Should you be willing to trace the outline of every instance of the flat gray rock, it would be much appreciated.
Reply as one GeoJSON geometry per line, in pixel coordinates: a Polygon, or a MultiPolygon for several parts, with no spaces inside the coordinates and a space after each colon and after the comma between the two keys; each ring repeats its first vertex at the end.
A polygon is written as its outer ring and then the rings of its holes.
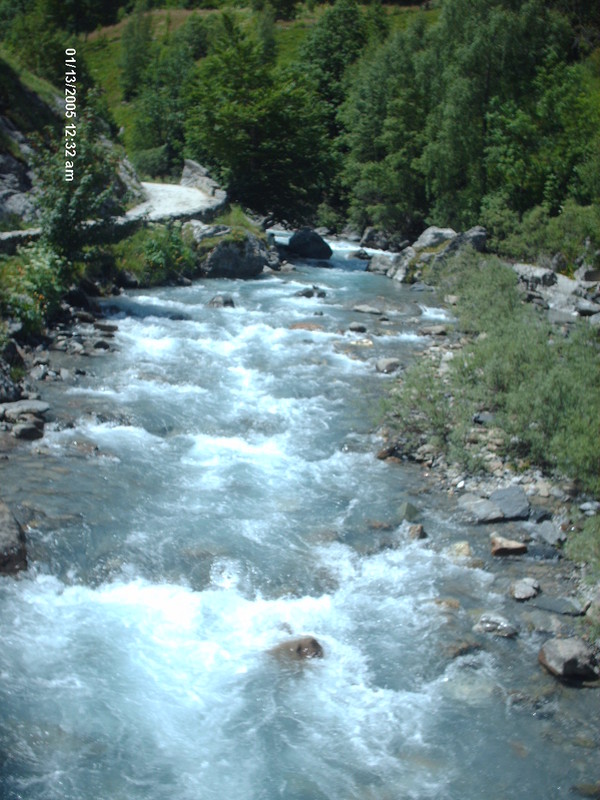
{"type": "Polygon", "coordinates": [[[504,517],[500,507],[491,501],[473,494],[468,493],[461,496],[458,501],[459,506],[468,514],[473,521],[479,524],[501,521],[504,517]]]}
{"type": "Polygon", "coordinates": [[[379,315],[381,315],[383,311],[379,308],[365,304],[361,304],[354,306],[353,311],[360,313],[379,315]]]}
{"type": "Polygon", "coordinates": [[[541,541],[555,547],[566,540],[566,534],[550,520],[546,520],[536,525],[532,531],[532,535],[535,540],[541,541]]]}
{"type": "Polygon", "coordinates": [[[503,514],[506,520],[511,520],[526,519],[529,517],[530,505],[527,497],[522,487],[518,486],[513,486],[496,490],[491,494],[489,499],[499,507],[503,514]]]}
{"type": "Polygon", "coordinates": [[[515,582],[511,587],[511,595],[516,601],[523,602],[535,598],[540,593],[540,583],[534,578],[530,577],[526,577],[515,582]]]}
{"type": "Polygon", "coordinates": [[[530,604],[535,607],[542,610],[561,615],[570,616],[582,616],[584,613],[584,609],[577,601],[570,598],[554,598],[543,595],[535,598],[535,602],[530,604]]]}

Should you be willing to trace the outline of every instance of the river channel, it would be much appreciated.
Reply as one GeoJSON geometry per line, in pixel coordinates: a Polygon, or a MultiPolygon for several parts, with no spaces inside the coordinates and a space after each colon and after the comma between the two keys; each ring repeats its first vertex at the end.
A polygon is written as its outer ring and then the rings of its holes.
{"type": "Polygon", "coordinates": [[[536,665],[543,634],[525,628],[512,641],[487,637],[480,648],[451,657],[484,610],[511,611],[490,570],[487,536],[481,535],[480,566],[450,556],[448,547],[472,533],[451,497],[431,489],[420,467],[377,461],[380,399],[391,377],[375,370],[376,359],[391,355],[408,364],[427,343],[418,326],[447,318],[434,297],[361,270],[356,263],[337,258],[331,270],[298,263],[295,272],[265,275],[253,281],[201,281],[187,287],[135,291],[106,303],[105,314],[119,326],[107,350],[85,359],[53,352],[53,362],[69,370],[68,380],[40,385],[55,415],[42,440],[17,449],[2,466],[2,496],[28,520],[29,571],[18,578],[0,578],[0,799],[5,800],[226,800],[546,800],[570,797],[570,787],[596,776],[598,763],[597,693],[561,686],[536,665]],[[282,664],[267,652],[278,643],[307,633],[318,638],[325,655],[298,666],[282,664]],[[429,538],[413,542],[400,510],[406,501],[415,505],[429,538]],[[232,295],[234,308],[212,308],[207,303],[221,291],[232,295]],[[358,303],[379,307],[380,315],[355,312],[358,303]],[[366,332],[348,331],[356,320],[366,325],[366,332]],[[297,294],[316,285],[312,298],[297,294]]]}

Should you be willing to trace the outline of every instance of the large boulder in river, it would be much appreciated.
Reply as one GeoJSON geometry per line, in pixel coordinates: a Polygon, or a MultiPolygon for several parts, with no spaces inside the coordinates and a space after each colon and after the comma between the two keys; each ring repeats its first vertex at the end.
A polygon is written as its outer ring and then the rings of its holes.
{"type": "Polygon", "coordinates": [[[20,570],[27,568],[26,545],[25,535],[21,527],[9,509],[4,502],[0,500],[0,574],[13,574],[20,570]]]}
{"type": "Polygon", "coordinates": [[[269,262],[269,254],[266,243],[251,233],[245,233],[244,235],[223,239],[209,254],[199,266],[204,277],[215,278],[252,278],[258,276],[269,262]]]}
{"type": "Polygon", "coordinates": [[[304,258],[317,259],[329,259],[332,254],[332,250],[325,240],[314,230],[305,227],[295,232],[289,240],[288,247],[291,252],[304,258]]]}
{"type": "Polygon", "coordinates": [[[289,640],[279,644],[269,650],[269,654],[275,657],[280,661],[284,663],[297,662],[315,658],[322,658],[324,654],[321,644],[313,637],[308,636],[298,638],[289,640]]]}

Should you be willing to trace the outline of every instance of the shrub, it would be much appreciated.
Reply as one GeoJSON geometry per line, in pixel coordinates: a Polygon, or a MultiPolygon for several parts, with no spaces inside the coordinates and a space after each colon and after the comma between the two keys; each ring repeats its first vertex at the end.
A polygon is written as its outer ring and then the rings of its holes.
{"type": "Polygon", "coordinates": [[[0,304],[2,313],[21,322],[25,333],[31,336],[39,334],[57,311],[64,288],[64,283],[70,271],[69,263],[43,244],[35,244],[19,250],[17,255],[0,263],[0,285],[2,289],[0,304]]]}

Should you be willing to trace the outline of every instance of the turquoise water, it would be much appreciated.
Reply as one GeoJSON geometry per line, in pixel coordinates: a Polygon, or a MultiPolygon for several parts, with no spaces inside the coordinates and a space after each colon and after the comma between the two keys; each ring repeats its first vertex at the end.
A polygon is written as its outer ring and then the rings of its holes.
{"type": "Polygon", "coordinates": [[[375,372],[375,359],[392,354],[407,364],[423,346],[419,323],[445,317],[433,298],[363,272],[300,266],[296,272],[247,282],[213,282],[133,294],[112,301],[106,311],[119,325],[113,352],[77,362],[87,372],[71,384],[46,384],[42,390],[57,414],[42,443],[13,456],[3,470],[3,495],[28,518],[29,574],[0,580],[0,767],[2,800],[173,800],[366,800],[446,798],[450,800],[565,798],[572,784],[595,777],[599,743],[585,694],[557,686],[536,667],[540,635],[523,630],[516,641],[487,640],[480,652],[452,660],[447,649],[468,636],[481,609],[505,609],[491,574],[451,559],[446,546],[465,535],[465,526],[449,499],[427,491],[419,469],[378,462],[376,430],[381,392],[390,378],[375,372]],[[326,655],[293,670],[272,659],[267,650],[293,635],[314,634],[326,655]],[[406,499],[418,506],[429,539],[412,542],[398,510],[406,499]],[[221,290],[234,296],[234,309],[209,309],[207,302],[221,290]],[[355,303],[379,305],[389,320],[352,311],[355,303]],[[300,298],[295,292],[316,283],[327,296],[300,298]],[[353,319],[367,324],[367,333],[348,333],[353,319]],[[305,321],[322,327],[316,330],[289,328],[305,321]]]}

